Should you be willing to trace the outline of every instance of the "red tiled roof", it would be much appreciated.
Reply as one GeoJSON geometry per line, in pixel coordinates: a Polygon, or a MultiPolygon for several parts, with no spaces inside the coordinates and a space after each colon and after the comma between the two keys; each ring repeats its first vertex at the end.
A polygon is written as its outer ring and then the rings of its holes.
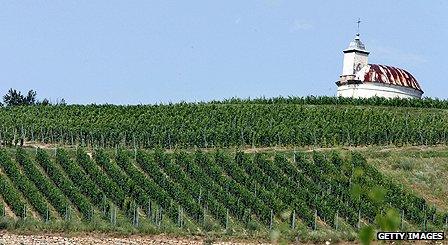
{"type": "Polygon", "coordinates": [[[368,66],[360,70],[360,73],[356,74],[364,82],[376,82],[394,85],[407,87],[422,91],[422,90],[417,80],[410,73],[405,70],[398,68],[390,66],[374,64],[369,64],[368,66]]]}

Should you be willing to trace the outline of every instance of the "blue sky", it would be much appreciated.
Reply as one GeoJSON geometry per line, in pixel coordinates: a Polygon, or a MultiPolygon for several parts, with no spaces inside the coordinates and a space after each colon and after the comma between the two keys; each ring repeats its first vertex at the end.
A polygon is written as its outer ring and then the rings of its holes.
{"type": "Polygon", "coordinates": [[[448,98],[448,82],[446,73],[448,69],[447,49],[448,33],[448,1],[385,1],[285,1],[281,0],[209,1],[133,1],[90,1],[45,1],[41,0],[23,1],[5,1],[0,1],[0,91],[2,95],[11,87],[25,91],[31,89],[37,90],[39,96],[53,99],[64,98],[70,103],[103,103],[128,104],[188,101],[204,101],[234,97],[334,95],[336,90],[335,82],[342,71],[342,51],[356,34],[356,18],[361,18],[361,38],[370,52],[369,62],[396,66],[408,70],[417,78],[425,92],[424,96],[448,98]]]}

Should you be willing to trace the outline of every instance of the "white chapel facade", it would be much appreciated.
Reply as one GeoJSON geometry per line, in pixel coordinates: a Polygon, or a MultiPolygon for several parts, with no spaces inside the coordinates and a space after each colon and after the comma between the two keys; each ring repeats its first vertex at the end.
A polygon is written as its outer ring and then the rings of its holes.
{"type": "Polygon", "coordinates": [[[366,49],[365,45],[361,42],[359,33],[357,33],[355,39],[351,41],[348,48],[344,50],[343,70],[339,80],[336,83],[337,87],[337,96],[357,98],[383,97],[388,98],[422,98],[423,91],[415,77],[403,69],[385,65],[373,64],[368,64],[368,57],[369,53],[366,49]]]}

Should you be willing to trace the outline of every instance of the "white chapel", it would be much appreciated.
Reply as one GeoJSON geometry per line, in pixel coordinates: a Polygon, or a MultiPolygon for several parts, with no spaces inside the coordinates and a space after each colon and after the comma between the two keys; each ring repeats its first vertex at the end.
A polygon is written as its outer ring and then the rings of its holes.
{"type": "Polygon", "coordinates": [[[350,42],[349,47],[343,51],[344,55],[343,64],[343,70],[339,80],[336,82],[337,88],[337,96],[359,98],[379,97],[392,98],[421,98],[423,91],[415,78],[408,72],[403,69],[385,65],[373,64],[368,64],[368,57],[369,53],[366,49],[365,45],[361,42],[359,32],[358,32],[354,40],[350,42]]]}

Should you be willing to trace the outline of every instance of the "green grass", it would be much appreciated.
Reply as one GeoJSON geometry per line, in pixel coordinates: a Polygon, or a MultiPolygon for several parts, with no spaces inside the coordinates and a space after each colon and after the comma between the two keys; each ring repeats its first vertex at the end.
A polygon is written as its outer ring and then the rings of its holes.
{"type": "Polygon", "coordinates": [[[428,202],[443,210],[448,210],[448,148],[434,149],[428,148],[426,149],[404,148],[402,149],[395,149],[388,152],[386,156],[382,154],[371,154],[368,161],[382,171],[385,175],[389,176],[399,183],[412,190],[419,195],[423,196],[428,202]]]}

